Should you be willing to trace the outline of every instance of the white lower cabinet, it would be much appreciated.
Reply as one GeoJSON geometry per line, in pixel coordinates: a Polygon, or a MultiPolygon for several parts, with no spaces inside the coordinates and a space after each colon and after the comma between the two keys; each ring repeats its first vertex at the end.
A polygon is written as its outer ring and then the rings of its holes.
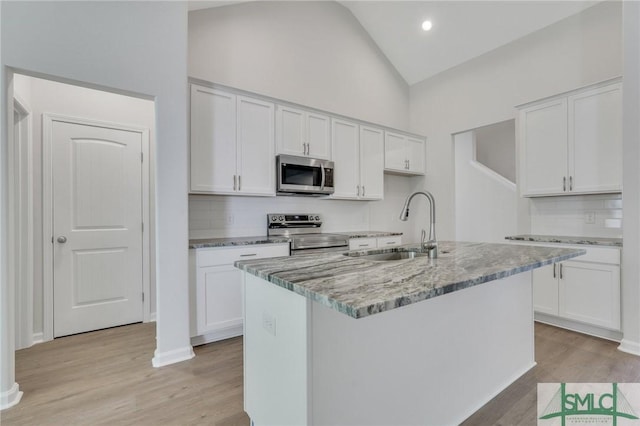
{"type": "Polygon", "coordinates": [[[192,344],[198,345],[241,335],[243,334],[243,291],[242,276],[240,270],[234,267],[234,261],[285,256],[289,256],[289,244],[283,244],[254,245],[239,247],[222,247],[194,249],[190,250],[190,272],[191,330],[192,344]]]}
{"type": "MultiPolygon", "coordinates": [[[[586,248],[587,254],[583,256],[537,269],[533,271],[533,296],[536,319],[581,331],[579,324],[574,327],[574,322],[616,331],[620,330],[621,319],[620,280],[620,251],[615,248],[586,248]],[[561,321],[556,324],[554,317],[561,321]]],[[[594,329],[589,329],[590,334],[599,334],[594,329]]],[[[573,246],[571,248],[585,248],[573,246]]]]}
{"type": "Polygon", "coordinates": [[[349,250],[362,250],[380,248],[387,248],[402,245],[402,236],[388,236],[384,237],[354,238],[350,239],[349,244],[349,250]]]}

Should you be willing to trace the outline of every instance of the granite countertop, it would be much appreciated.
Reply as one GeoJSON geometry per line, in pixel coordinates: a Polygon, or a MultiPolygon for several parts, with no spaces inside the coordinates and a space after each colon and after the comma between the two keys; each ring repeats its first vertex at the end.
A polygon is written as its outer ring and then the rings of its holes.
{"type": "Polygon", "coordinates": [[[400,236],[404,234],[401,232],[397,232],[375,231],[352,231],[350,232],[335,232],[338,234],[349,236],[349,238],[368,238],[379,237],[396,236],[400,236]]]}
{"type": "MultiPolygon", "coordinates": [[[[235,266],[249,273],[355,318],[360,318],[463,289],[585,254],[585,250],[556,247],[542,247],[522,245],[456,242],[439,242],[439,256],[436,260],[423,257],[409,260],[389,261],[372,261],[365,258],[345,256],[341,254],[324,254],[283,258],[275,258],[236,262],[235,266]]],[[[360,255],[398,251],[398,247],[355,252],[360,255]]],[[[407,249],[416,245],[401,246],[407,249]]]]}
{"type": "Polygon", "coordinates": [[[622,238],[585,237],[569,236],[545,235],[538,235],[524,234],[522,235],[517,235],[504,237],[508,240],[533,242],[570,244],[579,245],[590,245],[623,247],[623,242],[622,238]]]}
{"type": "Polygon", "coordinates": [[[260,244],[268,244],[289,243],[290,239],[287,237],[277,237],[258,236],[254,237],[240,237],[234,238],[228,237],[204,239],[193,239],[189,240],[189,249],[193,249],[217,247],[221,247],[242,246],[260,244]]]}

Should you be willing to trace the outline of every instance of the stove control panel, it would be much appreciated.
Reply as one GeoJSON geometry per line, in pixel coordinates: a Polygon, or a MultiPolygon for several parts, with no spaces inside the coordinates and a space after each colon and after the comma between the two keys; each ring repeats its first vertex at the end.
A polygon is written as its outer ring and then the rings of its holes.
{"type": "Polygon", "coordinates": [[[270,213],[267,216],[267,235],[284,235],[308,233],[319,233],[322,225],[322,220],[320,214],[308,214],[270,213]]]}

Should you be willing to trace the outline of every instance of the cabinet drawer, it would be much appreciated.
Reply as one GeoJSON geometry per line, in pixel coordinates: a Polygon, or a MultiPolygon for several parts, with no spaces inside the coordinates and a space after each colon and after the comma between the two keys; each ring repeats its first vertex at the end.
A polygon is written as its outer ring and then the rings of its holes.
{"type": "Polygon", "coordinates": [[[356,238],[350,240],[349,245],[349,250],[354,250],[371,249],[377,247],[377,238],[356,238]]]}
{"type": "Polygon", "coordinates": [[[377,238],[377,247],[380,248],[390,247],[397,246],[402,244],[402,240],[401,236],[391,236],[387,237],[381,237],[377,238]]]}
{"type": "Polygon", "coordinates": [[[604,263],[619,265],[620,263],[620,250],[613,248],[590,247],[572,246],[570,248],[581,248],[585,249],[587,253],[585,255],[581,256],[571,259],[571,261],[604,263]]]}
{"type": "Polygon", "coordinates": [[[263,258],[285,256],[289,255],[289,244],[269,244],[267,245],[251,245],[247,246],[230,248],[226,247],[197,249],[197,267],[202,267],[233,264],[237,260],[247,260],[255,258],[263,258]]]}

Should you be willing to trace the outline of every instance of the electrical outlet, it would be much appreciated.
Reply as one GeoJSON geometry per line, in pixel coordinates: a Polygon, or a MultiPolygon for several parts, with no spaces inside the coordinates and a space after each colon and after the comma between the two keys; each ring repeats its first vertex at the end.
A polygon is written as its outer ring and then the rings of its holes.
{"type": "Polygon", "coordinates": [[[228,214],[227,217],[227,224],[229,225],[233,225],[234,223],[234,215],[230,214],[228,214]]]}
{"type": "Polygon", "coordinates": [[[594,212],[586,212],[585,215],[585,223],[588,224],[595,224],[596,218],[596,213],[594,212]]]}

